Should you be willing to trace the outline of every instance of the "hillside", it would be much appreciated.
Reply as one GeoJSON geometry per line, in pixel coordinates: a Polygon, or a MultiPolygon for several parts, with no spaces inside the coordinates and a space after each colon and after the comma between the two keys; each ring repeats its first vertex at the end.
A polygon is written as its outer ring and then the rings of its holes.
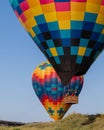
{"type": "MultiPolygon", "coordinates": [[[[23,125],[20,122],[19,125],[21,125],[23,126],[18,126],[15,125],[11,126],[10,124],[10,127],[8,123],[8,126],[6,123],[6,126],[4,122],[4,124],[2,123],[1,122],[0,129],[1,130],[104,130],[104,114],[89,115],[85,115],[79,114],[73,113],[75,114],[72,114],[63,119],[64,120],[54,122],[44,123],[37,123],[23,124],[23,125]]],[[[16,124],[18,125],[18,123],[16,124]]]]}

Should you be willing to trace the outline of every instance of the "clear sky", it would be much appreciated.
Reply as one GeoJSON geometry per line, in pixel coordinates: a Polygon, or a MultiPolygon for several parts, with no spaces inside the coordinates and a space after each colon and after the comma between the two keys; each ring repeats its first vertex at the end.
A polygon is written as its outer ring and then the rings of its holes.
{"type": "MultiPolygon", "coordinates": [[[[38,64],[46,60],[44,56],[37,47],[27,33],[23,28],[17,19],[10,5],[8,0],[2,0],[4,1],[0,1],[0,120],[10,120],[26,122],[48,121],[52,121],[51,120],[44,108],[42,106],[35,94],[32,87],[31,76],[34,69],[38,64]]],[[[84,77],[85,78],[84,83],[83,89],[79,97],[79,104],[75,105],[72,106],[69,110],[66,115],[67,115],[73,112],[78,112],[88,114],[104,113],[104,81],[103,83],[104,77],[104,52],[103,52],[94,63],[84,77]]]]}

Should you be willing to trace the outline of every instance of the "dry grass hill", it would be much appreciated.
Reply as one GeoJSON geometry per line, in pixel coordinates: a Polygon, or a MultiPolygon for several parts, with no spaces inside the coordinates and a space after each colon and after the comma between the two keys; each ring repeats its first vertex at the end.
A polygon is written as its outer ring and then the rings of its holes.
{"type": "Polygon", "coordinates": [[[74,113],[72,114],[71,114],[63,119],[59,121],[53,122],[37,123],[30,123],[24,124],[26,123],[11,122],[1,121],[0,124],[0,130],[104,130],[104,114],[88,115],[78,114],[74,113]]]}

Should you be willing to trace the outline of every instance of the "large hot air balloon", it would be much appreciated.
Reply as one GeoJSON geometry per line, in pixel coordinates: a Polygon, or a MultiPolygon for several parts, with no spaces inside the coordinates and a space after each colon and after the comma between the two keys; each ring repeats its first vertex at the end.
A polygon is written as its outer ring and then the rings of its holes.
{"type": "Polygon", "coordinates": [[[72,77],[72,76],[85,74],[91,65],[102,51],[104,48],[104,0],[9,0],[17,17],[34,41],[50,62],[54,68],[61,79],[62,83],[65,85],[67,85],[72,77]]]}
{"type": "Polygon", "coordinates": [[[71,80],[68,86],[63,86],[59,77],[52,66],[49,62],[42,62],[44,63],[39,64],[34,71],[32,75],[32,80],[33,88],[40,101],[43,105],[50,116],[52,118],[55,120],[58,120],[62,118],[69,108],[70,108],[72,104],[78,103],[78,96],[82,89],[83,83],[83,77],[81,76],[74,76],[71,80]]]}

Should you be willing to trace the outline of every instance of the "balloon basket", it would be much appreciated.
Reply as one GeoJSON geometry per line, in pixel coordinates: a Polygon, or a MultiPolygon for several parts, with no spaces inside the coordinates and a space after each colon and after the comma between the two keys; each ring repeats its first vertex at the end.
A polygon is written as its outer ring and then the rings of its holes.
{"type": "Polygon", "coordinates": [[[65,96],[64,99],[64,103],[67,104],[67,103],[76,104],[78,103],[78,96],[65,96]]]}

